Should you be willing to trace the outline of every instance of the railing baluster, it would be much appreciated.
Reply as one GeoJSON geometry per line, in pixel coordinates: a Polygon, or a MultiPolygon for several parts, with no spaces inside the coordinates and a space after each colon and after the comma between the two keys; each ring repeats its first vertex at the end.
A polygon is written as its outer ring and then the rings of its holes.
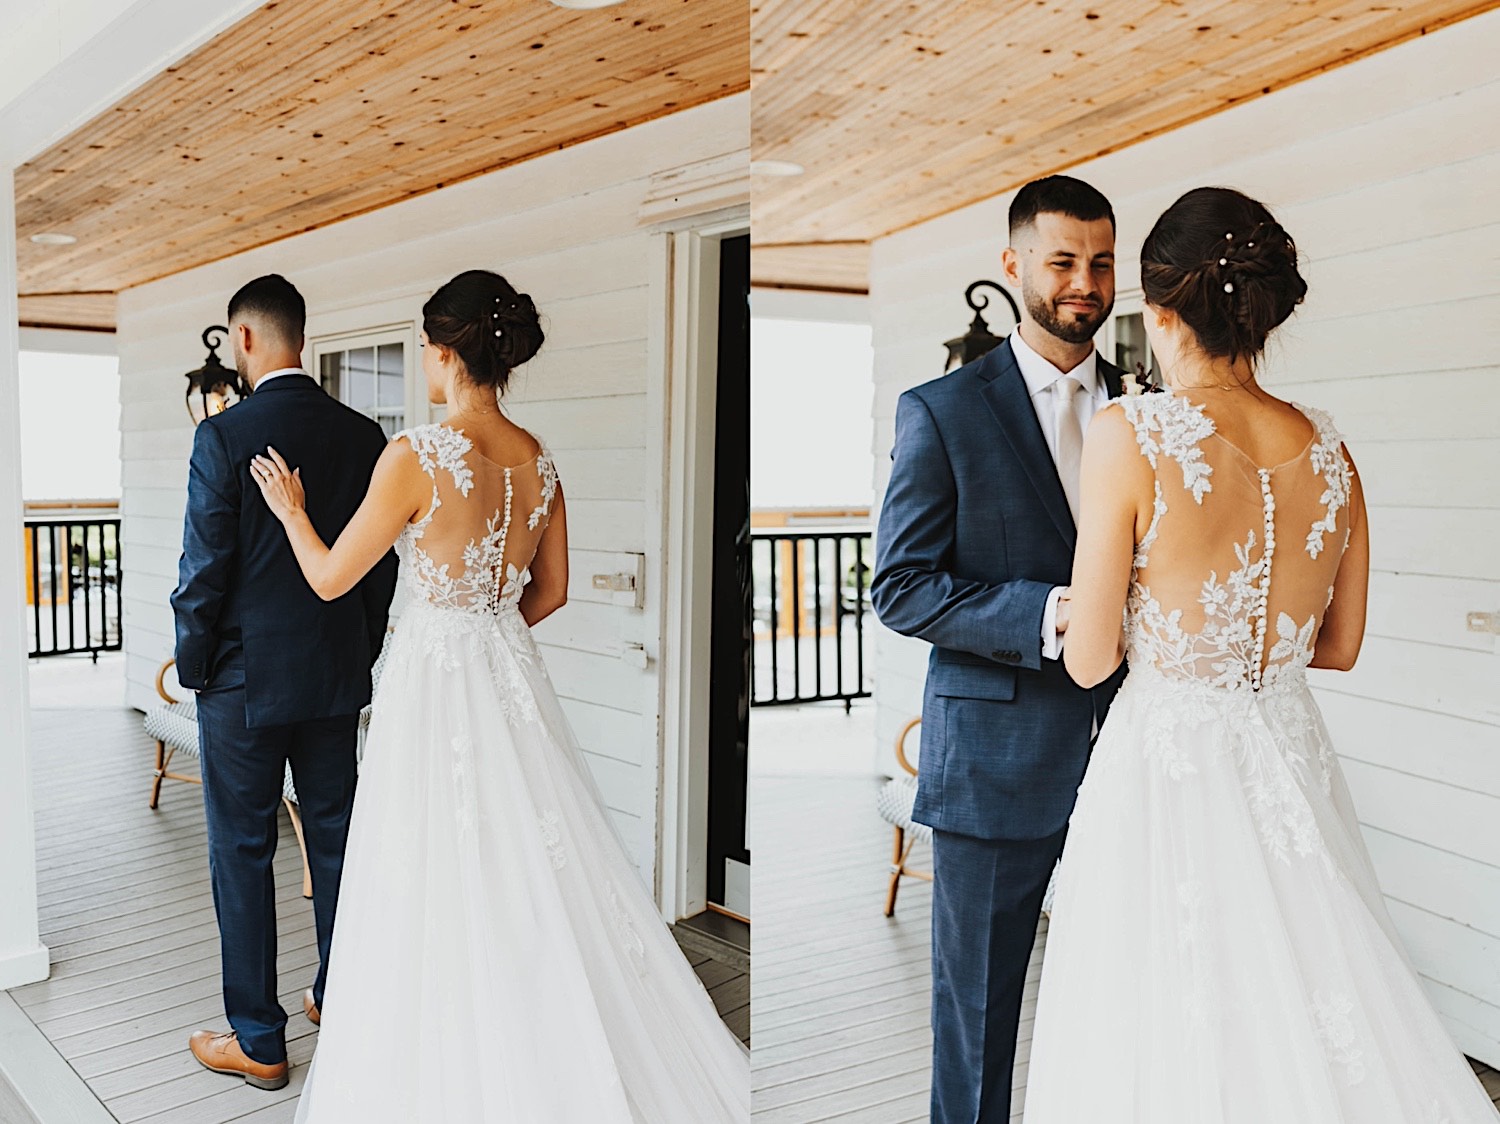
{"type": "Polygon", "coordinates": [[[870,536],[864,535],[857,540],[855,569],[857,610],[855,619],[856,637],[856,662],[857,672],[856,693],[861,696],[869,694],[865,686],[863,634],[864,604],[864,547],[870,536]]]}
{"type": "Polygon", "coordinates": [[[821,698],[823,694],[822,683],[822,626],[821,569],[822,537],[816,537],[810,540],[813,560],[813,596],[814,602],[813,625],[814,655],[814,676],[815,696],[821,698]]]}
{"type": "Polygon", "coordinates": [[[58,588],[57,545],[57,525],[53,524],[48,527],[49,555],[49,592],[51,627],[50,646],[56,652],[58,644],[57,600],[58,588]]]}
{"type": "Polygon", "coordinates": [[[803,599],[799,547],[801,539],[793,536],[789,541],[791,548],[791,563],[793,604],[791,608],[792,618],[793,664],[793,698],[800,698],[802,693],[801,666],[801,622],[803,599]]]}
{"type": "MultiPolygon", "coordinates": [[[[81,527],[83,540],[82,559],[85,645],[93,651],[92,606],[91,594],[92,578],[90,559],[89,530],[95,524],[85,523],[81,527]]],[[[102,544],[102,525],[100,529],[101,562],[103,553],[102,544]]]]}
{"type": "Polygon", "coordinates": [[[779,619],[778,608],[780,597],[777,575],[777,556],[780,543],[775,537],[768,539],[769,550],[769,564],[771,623],[771,697],[769,701],[773,703],[780,701],[779,682],[779,619]]]}
{"type": "Polygon", "coordinates": [[[26,529],[30,531],[31,581],[34,628],[31,656],[40,655],[41,643],[41,592],[39,562],[40,542],[40,528],[33,524],[26,524],[26,529]]]}
{"type": "Polygon", "coordinates": [[[75,621],[75,592],[72,563],[73,553],[73,524],[66,524],[64,528],[65,550],[65,563],[67,578],[68,598],[66,612],[70,652],[77,649],[75,621]]]}
{"type": "MultiPolygon", "coordinates": [[[[844,693],[842,647],[842,621],[844,614],[842,595],[842,546],[845,539],[843,535],[832,536],[834,558],[833,563],[834,624],[833,631],[835,662],[835,694],[841,697],[844,693]]],[[[846,698],[846,709],[849,704],[846,698]]]]}

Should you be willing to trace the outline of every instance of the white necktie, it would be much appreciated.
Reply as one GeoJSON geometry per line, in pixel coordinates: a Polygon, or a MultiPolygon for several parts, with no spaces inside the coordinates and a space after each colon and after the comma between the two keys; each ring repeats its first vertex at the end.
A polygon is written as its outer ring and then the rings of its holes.
{"type": "Polygon", "coordinates": [[[1073,377],[1064,376],[1054,383],[1055,391],[1056,457],[1058,473],[1076,524],[1079,511],[1079,500],[1081,457],[1083,442],[1083,431],[1074,403],[1075,394],[1082,389],[1081,383],[1073,377]]]}

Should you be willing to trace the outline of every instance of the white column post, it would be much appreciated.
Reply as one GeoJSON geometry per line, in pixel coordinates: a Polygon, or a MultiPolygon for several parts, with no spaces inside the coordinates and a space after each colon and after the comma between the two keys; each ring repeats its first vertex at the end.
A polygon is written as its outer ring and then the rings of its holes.
{"type": "Polygon", "coordinates": [[[0,990],[43,979],[49,974],[49,950],[39,941],[33,801],[29,751],[28,642],[24,610],[20,400],[15,203],[13,168],[0,162],[0,990]]]}

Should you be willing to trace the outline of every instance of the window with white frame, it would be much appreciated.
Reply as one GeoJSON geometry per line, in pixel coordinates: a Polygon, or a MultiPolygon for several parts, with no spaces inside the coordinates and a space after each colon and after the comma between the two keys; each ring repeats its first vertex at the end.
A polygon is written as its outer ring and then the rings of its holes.
{"type": "Polygon", "coordinates": [[[1101,348],[1115,365],[1125,371],[1132,372],[1147,385],[1162,385],[1163,378],[1159,363],[1151,351],[1144,327],[1144,309],[1142,297],[1137,293],[1118,298],[1111,319],[1106,346],[1101,348]]]}
{"type": "Polygon", "coordinates": [[[406,426],[406,364],[410,329],[401,328],[314,342],[314,352],[318,378],[325,391],[347,405],[379,422],[387,435],[392,436],[406,426]]]}

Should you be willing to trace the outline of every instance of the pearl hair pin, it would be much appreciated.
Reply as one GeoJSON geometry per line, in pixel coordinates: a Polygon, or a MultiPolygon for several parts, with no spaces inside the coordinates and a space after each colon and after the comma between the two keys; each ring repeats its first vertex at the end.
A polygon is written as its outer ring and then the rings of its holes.
{"type": "Polygon", "coordinates": [[[1232,283],[1226,282],[1224,286],[1224,291],[1227,293],[1231,293],[1234,291],[1234,287],[1232,283]]]}

